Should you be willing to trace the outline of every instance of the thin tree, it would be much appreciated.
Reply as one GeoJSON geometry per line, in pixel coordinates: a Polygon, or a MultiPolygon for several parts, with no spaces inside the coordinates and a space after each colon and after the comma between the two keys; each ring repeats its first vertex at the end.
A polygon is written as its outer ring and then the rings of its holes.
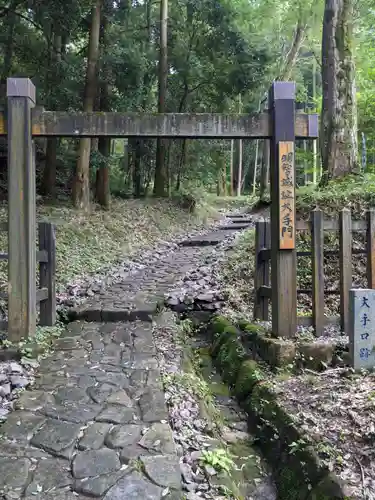
{"type": "MultiPolygon", "coordinates": [[[[168,22],[168,0],[161,0],[160,5],[160,42],[159,65],[158,106],[158,113],[165,113],[166,94],[167,90],[168,64],[167,30],[168,22]]],[[[165,153],[166,149],[165,144],[165,140],[157,138],[156,159],[154,185],[154,195],[157,196],[162,197],[167,195],[167,184],[168,184],[165,153]]]]}
{"type": "MultiPolygon", "coordinates": [[[[93,112],[97,91],[97,69],[99,53],[99,43],[101,19],[102,0],[95,0],[91,12],[91,24],[89,38],[88,55],[86,77],[86,81],[84,95],[83,111],[88,112],[93,112]]],[[[83,210],[88,211],[90,207],[90,186],[89,171],[91,147],[91,138],[84,138],[80,140],[78,154],[73,190],[73,203],[75,207],[83,210]]]]}
{"type": "MultiPolygon", "coordinates": [[[[109,66],[106,59],[108,48],[108,20],[112,10],[112,4],[111,0],[105,0],[103,11],[101,18],[100,42],[102,53],[102,66],[100,86],[100,110],[105,112],[110,110],[110,94],[109,96],[110,79],[109,66]]],[[[111,154],[111,137],[100,137],[98,143],[98,150],[101,155],[101,163],[96,173],[96,187],[95,192],[98,203],[105,208],[109,208],[110,204],[109,166],[109,162],[111,154]]]]}

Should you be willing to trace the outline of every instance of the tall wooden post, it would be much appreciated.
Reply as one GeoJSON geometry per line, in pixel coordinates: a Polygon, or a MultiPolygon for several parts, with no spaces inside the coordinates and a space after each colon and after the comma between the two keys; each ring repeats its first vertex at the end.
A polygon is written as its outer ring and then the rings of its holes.
{"type": "Polygon", "coordinates": [[[9,224],[8,243],[9,318],[8,325],[9,340],[15,342],[24,337],[35,334],[36,324],[36,212],[35,189],[35,166],[31,124],[31,111],[35,104],[35,88],[31,80],[24,78],[9,78],[7,82],[8,116],[8,217],[9,224]]]}
{"type": "Polygon", "coordinates": [[[291,337],[295,335],[297,326],[297,311],[295,229],[296,214],[295,205],[295,84],[291,82],[277,82],[273,83],[269,93],[269,102],[272,124],[272,135],[270,143],[271,177],[271,269],[272,291],[272,328],[274,335],[282,337],[291,337]]]}

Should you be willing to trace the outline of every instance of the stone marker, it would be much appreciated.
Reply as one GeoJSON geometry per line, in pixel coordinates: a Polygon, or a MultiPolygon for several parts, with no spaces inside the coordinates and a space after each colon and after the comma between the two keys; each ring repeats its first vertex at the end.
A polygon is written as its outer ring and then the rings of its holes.
{"type": "Polygon", "coordinates": [[[356,370],[365,369],[372,369],[375,365],[375,289],[351,289],[349,296],[349,305],[350,309],[349,324],[349,348],[351,363],[352,367],[356,370]]]}

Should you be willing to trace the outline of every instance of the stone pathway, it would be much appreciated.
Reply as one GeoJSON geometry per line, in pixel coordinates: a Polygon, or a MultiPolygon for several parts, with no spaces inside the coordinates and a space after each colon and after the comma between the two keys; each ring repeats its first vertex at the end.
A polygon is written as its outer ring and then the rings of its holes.
{"type": "Polygon", "coordinates": [[[196,245],[183,243],[180,249],[151,267],[136,273],[72,312],[73,319],[58,342],[56,352],[41,362],[33,388],[22,393],[12,412],[0,429],[0,499],[74,500],[94,497],[109,500],[154,500],[182,498],[180,465],[168,418],[153,337],[152,321],[171,286],[189,270],[197,265],[212,249],[206,242],[217,244],[234,231],[223,230],[194,240],[196,245]]]}

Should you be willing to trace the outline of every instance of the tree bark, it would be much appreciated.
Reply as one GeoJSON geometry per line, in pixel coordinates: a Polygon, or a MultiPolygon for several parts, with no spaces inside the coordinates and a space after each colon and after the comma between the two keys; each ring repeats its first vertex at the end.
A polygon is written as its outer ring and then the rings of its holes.
{"type": "MultiPolygon", "coordinates": [[[[160,43],[159,66],[159,84],[158,107],[158,113],[165,113],[165,104],[167,88],[168,64],[167,41],[167,29],[168,7],[168,0],[161,0],[160,7],[160,43]]],[[[165,157],[165,139],[157,139],[155,174],[154,181],[154,196],[163,197],[167,195],[167,175],[165,157]]]]}
{"type": "Polygon", "coordinates": [[[230,196],[234,196],[234,139],[231,140],[230,159],[230,196]]]}
{"type": "MultiPolygon", "coordinates": [[[[102,161],[96,173],[96,200],[103,208],[109,208],[110,204],[110,186],[109,181],[110,177],[109,166],[109,161],[111,154],[111,138],[107,137],[100,137],[98,143],[98,150],[102,157],[102,161]]],[[[100,89],[100,111],[106,112],[111,110],[109,91],[109,80],[110,78],[108,64],[105,59],[107,54],[107,45],[108,39],[107,34],[108,22],[108,18],[111,12],[112,6],[112,2],[108,0],[104,3],[100,34],[100,44],[102,48],[103,62],[100,89]]]]}
{"type": "Polygon", "coordinates": [[[17,2],[13,1],[10,6],[10,9],[7,16],[7,24],[6,45],[4,57],[3,67],[2,74],[2,80],[4,81],[10,76],[12,69],[13,60],[14,52],[14,33],[16,21],[16,15],[14,11],[17,6],[17,2]]]}
{"type": "MultiPolygon", "coordinates": [[[[93,111],[97,90],[97,68],[99,53],[100,22],[101,16],[102,0],[95,0],[91,13],[91,25],[89,39],[88,56],[83,111],[88,112],[93,111]]],[[[88,211],[90,207],[90,187],[89,170],[91,146],[91,138],[85,138],[80,140],[73,191],[73,203],[75,207],[83,210],[88,211]]]]}
{"type": "Polygon", "coordinates": [[[263,142],[262,166],[261,170],[260,183],[260,200],[263,201],[268,191],[269,185],[269,181],[270,159],[270,142],[268,139],[264,139],[263,142]]]}
{"type": "MultiPolygon", "coordinates": [[[[44,196],[48,196],[52,199],[56,199],[56,182],[57,160],[57,155],[59,142],[59,138],[55,137],[49,137],[47,140],[45,163],[43,174],[42,189],[42,193],[44,196]]],[[[60,67],[62,56],[62,39],[61,35],[55,32],[53,35],[53,45],[51,52],[51,79],[49,83],[50,88],[48,90],[49,96],[51,99],[55,86],[58,86],[60,73],[60,67]]]]}
{"type": "Polygon", "coordinates": [[[292,44],[290,49],[287,55],[285,64],[281,75],[280,80],[285,81],[291,80],[292,71],[296,63],[298,56],[300,50],[302,45],[305,38],[306,29],[306,25],[303,21],[301,11],[296,27],[292,44]]]}
{"type": "Polygon", "coordinates": [[[321,135],[320,139],[322,162],[324,174],[322,180],[323,184],[329,179],[346,175],[357,170],[358,166],[357,113],[356,104],[355,69],[352,49],[353,41],[353,0],[326,0],[323,24],[322,49],[322,83],[323,101],[321,119],[321,135]]]}
{"type": "Polygon", "coordinates": [[[243,161],[243,143],[242,139],[238,139],[238,169],[237,190],[237,196],[241,196],[242,179],[243,161]]]}

